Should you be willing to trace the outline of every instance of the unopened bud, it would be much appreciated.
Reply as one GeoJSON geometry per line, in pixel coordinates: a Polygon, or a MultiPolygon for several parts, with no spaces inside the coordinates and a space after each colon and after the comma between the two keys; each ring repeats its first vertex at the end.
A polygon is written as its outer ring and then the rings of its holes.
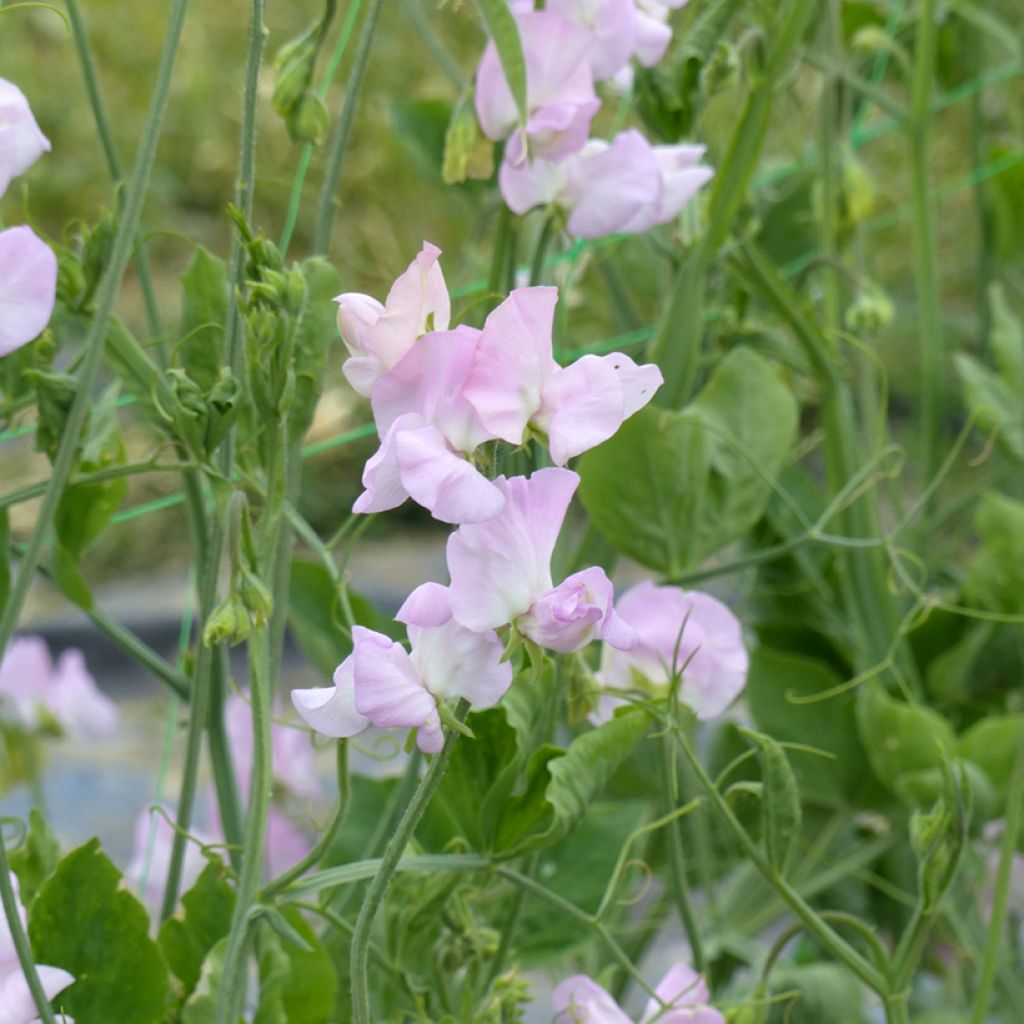
{"type": "Polygon", "coordinates": [[[214,610],[208,619],[203,635],[204,645],[211,646],[225,642],[231,645],[235,645],[246,640],[251,633],[251,619],[239,593],[232,591],[214,610]]]}
{"type": "Polygon", "coordinates": [[[296,142],[307,142],[320,146],[326,138],[330,122],[327,109],[323,101],[314,92],[306,91],[299,98],[287,116],[286,124],[290,137],[296,142]]]}

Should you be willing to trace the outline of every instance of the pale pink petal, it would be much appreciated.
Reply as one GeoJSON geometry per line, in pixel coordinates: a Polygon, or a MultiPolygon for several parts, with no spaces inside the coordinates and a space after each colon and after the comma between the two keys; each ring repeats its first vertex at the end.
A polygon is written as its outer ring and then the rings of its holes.
{"type": "MultiPolygon", "coordinates": [[[[5,975],[0,974],[0,1024],[38,1024],[39,1018],[35,1003],[20,967],[16,966],[5,975]]],[[[47,998],[51,999],[75,981],[74,977],[68,972],[60,968],[44,965],[36,965],[36,972],[47,998]]],[[[73,1024],[70,1018],[64,1018],[69,1024],[73,1024]]]]}
{"type": "Polygon", "coordinates": [[[351,355],[372,353],[372,338],[373,328],[385,311],[385,307],[376,299],[363,293],[344,293],[336,297],[334,301],[338,303],[337,320],[339,332],[351,355]]]}
{"type": "Polygon", "coordinates": [[[13,125],[0,123],[0,198],[4,194],[10,182],[16,173],[14,148],[15,144],[15,130],[13,125]]]}
{"type": "Polygon", "coordinates": [[[50,143],[39,127],[23,92],[10,81],[0,78],[0,125],[11,130],[3,142],[12,158],[12,177],[23,173],[45,152],[51,149],[50,143]]]}
{"type": "Polygon", "coordinates": [[[574,165],[568,190],[568,204],[571,210],[567,225],[568,234],[585,238],[597,238],[616,233],[636,230],[633,226],[648,211],[658,210],[663,187],[661,171],[650,143],[637,130],[628,130],[617,135],[609,145],[591,147],[589,152],[574,165]]]}
{"type": "Polygon", "coordinates": [[[561,982],[555,989],[552,996],[553,1007],[556,1013],[555,1024],[633,1024],[607,991],[585,975],[573,975],[561,982]]]}
{"type": "Polygon", "coordinates": [[[531,287],[514,290],[488,317],[477,345],[474,361],[464,392],[485,427],[495,435],[513,444],[521,444],[527,424],[540,407],[543,383],[557,368],[552,352],[552,329],[558,289],[551,287],[531,287]]]}
{"type": "Polygon", "coordinates": [[[443,625],[451,619],[450,597],[448,588],[435,582],[426,582],[413,590],[403,603],[395,617],[397,621],[413,626],[426,627],[435,627],[443,625]]]}
{"type": "Polygon", "coordinates": [[[624,409],[624,418],[627,419],[649,403],[664,381],[660,368],[655,364],[637,365],[630,357],[620,353],[612,353],[602,357],[610,364],[617,375],[622,389],[624,409]]]}
{"type": "Polygon", "coordinates": [[[52,250],[27,227],[14,227],[0,233],[0,358],[36,338],[48,324],[55,303],[57,272],[57,260],[52,250]]]}
{"type": "Polygon", "coordinates": [[[421,428],[426,425],[422,417],[414,412],[401,417],[393,423],[385,435],[378,450],[365,464],[362,477],[364,491],[353,504],[353,512],[358,514],[386,511],[400,506],[409,496],[402,482],[397,457],[396,437],[404,430],[421,428]]]}
{"type": "Polygon", "coordinates": [[[422,726],[436,711],[436,702],[427,690],[414,664],[403,647],[382,634],[356,626],[353,632],[355,668],[355,699],[357,709],[378,727],[389,728],[393,727],[408,728],[422,726]]]}
{"type": "MultiPolygon", "coordinates": [[[[0,913],[0,974],[18,963],[16,950],[7,919],[5,914],[0,913]]],[[[10,871],[9,876],[14,892],[18,916],[23,929],[28,924],[25,909],[20,900],[20,889],[18,879],[14,873],[10,871]]]]}
{"type": "Polygon", "coordinates": [[[662,59],[671,41],[672,31],[665,21],[649,14],[637,11],[635,18],[635,36],[634,53],[639,63],[645,67],[653,67],[662,59]]]}
{"type": "Polygon", "coordinates": [[[444,744],[444,736],[438,712],[435,706],[427,719],[418,727],[416,737],[417,746],[424,753],[432,755],[440,752],[444,744]]]}
{"type": "Polygon", "coordinates": [[[45,696],[45,701],[52,715],[67,735],[80,739],[100,739],[108,737],[118,728],[120,715],[117,705],[100,691],[86,666],[83,653],[76,649],[69,649],[62,653],[57,663],[52,689],[45,696]]]}
{"type": "Polygon", "coordinates": [[[663,186],[657,213],[657,223],[665,223],[675,218],[682,209],[714,175],[713,169],[699,162],[707,147],[690,144],[680,144],[671,146],[656,146],[653,151],[661,172],[663,186]]]}
{"type": "Polygon", "coordinates": [[[451,450],[440,431],[433,425],[414,430],[403,430],[395,435],[395,449],[401,483],[407,493],[438,520],[453,524],[481,522],[492,518],[500,512],[505,502],[502,492],[465,459],[451,450]]]}
{"type": "Polygon", "coordinates": [[[350,655],[336,668],[333,679],[335,686],[306,689],[295,689],[291,691],[292,702],[300,717],[315,731],[333,738],[347,738],[362,732],[369,723],[369,719],[356,708],[354,676],[355,666],[354,655],[350,655]]]}
{"type": "Polygon", "coordinates": [[[662,1002],[653,999],[648,1001],[641,1024],[662,1024],[725,1024],[725,1016],[706,1004],[709,998],[708,989],[701,976],[686,964],[678,963],[669,969],[654,991],[662,1002]]]}
{"type": "Polygon", "coordinates": [[[572,163],[573,157],[559,163],[539,158],[515,162],[509,159],[507,151],[499,171],[499,185],[505,202],[514,213],[523,214],[534,207],[554,203],[559,200],[566,186],[568,165],[572,163]]]}
{"type": "Polygon", "coordinates": [[[601,81],[611,77],[629,62],[636,42],[636,29],[634,0],[548,0],[546,8],[560,14],[589,31],[593,37],[589,57],[595,80],[601,81]]]}
{"type": "Polygon", "coordinates": [[[493,631],[482,633],[469,631],[452,619],[436,628],[408,627],[412,648],[411,657],[428,689],[439,698],[465,697],[475,708],[486,708],[498,703],[512,681],[512,667],[509,661],[502,662],[504,646],[493,631]]]}
{"type": "Polygon", "coordinates": [[[478,632],[497,628],[527,611],[535,598],[552,588],[550,561],[563,520],[579,481],[578,475],[565,469],[548,468],[537,471],[530,477],[498,478],[494,483],[505,493],[506,503],[501,513],[485,523],[463,525],[448,539],[447,558],[451,580],[450,593],[453,616],[464,626],[478,632]]]}
{"type": "Polygon", "coordinates": [[[563,160],[583,147],[589,135],[591,121],[600,107],[600,101],[595,98],[581,101],[554,101],[540,106],[532,113],[527,122],[528,152],[524,153],[521,133],[514,135],[508,140],[507,151],[510,161],[518,162],[525,156],[534,155],[547,160],[563,160]]]}
{"type": "Polygon", "coordinates": [[[31,730],[38,726],[44,697],[53,684],[54,666],[45,640],[38,636],[16,636],[10,641],[0,664],[0,718],[22,728],[31,730]]]}
{"type": "Polygon", "coordinates": [[[554,464],[562,466],[571,458],[598,445],[615,434],[625,418],[623,392],[619,379],[611,363],[596,355],[585,355],[569,366],[556,371],[544,383],[540,410],[533,420],[534,425],[547,434],[549,451],[554,464]]]}

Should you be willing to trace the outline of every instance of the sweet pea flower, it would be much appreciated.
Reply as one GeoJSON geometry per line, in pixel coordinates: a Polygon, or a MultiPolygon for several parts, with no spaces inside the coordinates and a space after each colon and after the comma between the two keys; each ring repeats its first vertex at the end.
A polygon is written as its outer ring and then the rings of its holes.
{"type": "Polygon", "coordinates": [[[119,720],[117,705],[100,691],[86,666],[82,653],[74,648],[64,651],[54,665],[45,641],[38,636],[21,636],[12,639],[0,665],[0,717],[26,730],[36,730],[52,718],[66,735],[79,739],[105,738],[116,730],[119,720]]]}
{"type": "MultiPolygon", "coordinates": [[[[614,612],[612,586],[602,568],[594,567],[578,572],[554,587],[550,564],[554,547],[570,502],[579,482],[579,475],[565,469],[549,468],[537,471],[530,477],[498,478],[495,482],[506,498],[502,512],[488,522],[462,525],[448,540],[447,559],[451,582],[447,593],[453,619],[467,629],[478,633],[511,623],[528,639],[552,650],[569,654],[597,638],[627,650],[638,642],[635,634],[614,612]]],[[[423,624],[429,622],[430,602],[409,600],[402,610],[407,620],[423,624]]]]}
{"type": "Polygon", "coordinates": [[[378,379],[395,366],[425,332],[433,330],[447,330],[450,318],[450,298],[439,263],[441,249],[425,241],[422,248],[404,273],[396,279],[383,305],[371,296],[360,293],[345,293],[337,297],[339,332],[350,354],[343,366],[343,372],[355,390],[366,397],[370,396],[378,379]]]}
{"type": "Polygon", "coordinates": [[[502,662],[503,644],[492,630],[469,631],[452,618],[448,592],[443,587],[428,585],[414,593],[411,603],[419,608],[421,618],[436,624],[426,626],[407,622],[411,651],[382,634],[359,626],[353,628],[353,651],[334,672],[334,688],[292,690],[292,700],[300,715],[315,731],[337,738],[354,736],[371,724],[383,728],[415,728],[417,746],[427,754],[439,753],[444,743],[439,703],[452,698],[465,698],[477,709],[496,705],[511,684],[512,670],[510,662],[502,662]]]}
{"type": "Polygon", "coordinates": [[[50,143],[39,127],[32,112],[27,99],[20,89],[10,81],[0,78],[0,197],[5,192],[12,178],[23,173],[45,152],[51,149],[50,143]]]}
{"type": "MultiPolygon", "coordinates": [[[[0,911],[0,1024],[38,1024],[39,1019],[35,1003],[20,965],[10,928],[5,915],[0,911]]],[[[46,997],[52,999],[76,980],[70,973],[60,968],[46,965],[36,965],[36,972],[46,997]]],[[[17,876],[12,872],[9,877],[14,891],[18,915],[22,928],[26,928],[27,920],[24,908],[21,904],[17,876]]],[[[68,1024],[74,1024],[68,1017],[68,1024]]]]}
{"type": "Polygon", "coordinates": [[[644,687],[657,696],[667,691],[675,671],[683,670],[679,699],[692,708],[699,720],[708,720],[721,714],[741,692],[746,682],[749,660],[738,619],[726,605],[708,594],[644,581],[624,593],[616,604],[617,614],[638,633],[639,645],[625,654],[605,648],[597,679],[606,690],[593,720],[604,721],[622,700],[615,692],[644,687]]]}
{"type": "MultiPolygon", "coordinates": [[[[531,152],[549,159],[560,159],[579,149],[588,137],[590,123],[600,104],[593,87],[594,77],[590,62],[593,39],[591,33],[551,10],[514,10],[526,64],[527,94],[526,134],[531,152]]],[[[511,159],[518,160],[524,156],[524,140],[514,131],[519,122],[519,114],[493,42],[488,43],[477,71],[475,95],[476,112],[484,134],[496,142],[510,137],[507,149],[511,159]]]]}
{"type": "MultiPolygon", "coordinates": [[[[655,989],[657,998],[650,998],[639,1024],[653,1024],[656,1020],[660,1024],[725,1024],[725,1018],[720,1012],[708,1005],[709,993],[702,977],[686,964],[680,963],[671,967],[655,989]]],[[[572,975],[555,988],[552,999],[556,1015],[554,1024],[634,1024],[608,992],[586,975],[572,975]]]]}
{"type": "Polygon", "coordinates": [[[504,502],[501,492],[466,460],[481,443],[493,437],[463,393],[474,363],[480,332],[465,326],[454,330],[429,333],[422,338],[391,371],[377,380],[371,404],[382,441],[378,452],[368,460],[363,473],[364,492],[356,501],[352,510],[360,514],[396,508],[410,496],[436,518],[449,523],[478,522],[498,514],[504,502]]]}
{"type": "Polygon", "coordinates": [[[652,146],[640,132],[632,129],[620,133],[611,141],[591,140],[577,153],[560,162],[537,158],[531,161],[505,161],[499,171],[499,182],[504,199],[513,212],[521,214],[538,205],[556,205],[567,213],[566,231],[577,238],[598,238],[617,233],[636,234],[673,220],[715,172],[700,162],[706,147],[688,144],[652,146]]]}
{"type": "Polygon", "coordinates": [[[517,446],[525,441],[528,427],[545,437],[552,460],[558,465],[610,438],[627,418],[646,405],[664,379],[656,365],[639,366],[625,354],[587,355],[561,369],[552,355],[552,331],[557,289],[550,287],[518,288],[489,315],[477,344],[473,365],[462,392],[478,414],[481,424],[493,435],[517,446]]]}
{"type": "Polygon", "coordinates": [[[51,249],[28,227],[18,226],[0,232],[0,358],[35,339],[47,325],[55,305],[57,273],[57,260],[51,249]]]}

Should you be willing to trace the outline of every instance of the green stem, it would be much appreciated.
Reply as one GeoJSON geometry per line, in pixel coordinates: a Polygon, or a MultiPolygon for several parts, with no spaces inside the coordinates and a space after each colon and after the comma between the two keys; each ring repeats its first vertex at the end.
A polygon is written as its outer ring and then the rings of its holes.
{"type": "Polygon", "coordinates": [[[921,434],[923,479],[930,480],[938,465],[941,422],[941,383],[943,348],[938,295],[937,257],[928,165],[928,143],[937,35],[935,0],[921,0],[918,12],[910,106],[909,127],[911,148],[913,245],[918,302],[917,319],[919,331],[922,380],[921,434]]]}
{"type": "MultiPolygon", "coordinates": [[[[122,165],[100,92],[93,56],[87,33],[77,0],[66,0],[67,10],[89,100],[97,130],[111,177],[115,185],[123,181],[124,177],[122,165]]],[[[137,272],[143,297],[150,333],[155,337],[161,335],[162,327],[148,263],[142,250],[136,250],[133,256],[133,262],[137,272]]]]}
{"type": "Polygon", "coordinates": [[[56,1024],[50,1001],[46,996],[39,979],[32,956],[28,938],[22,925],[18,911],[17,901],[11,881],[11,874],[7,857],[6,842],[0,829],[0,898],[10,934],[21,970],[30,992],[42,1024],[56,1024]]]}
{"type": "Polygon", "coordinates": [[[100,283],[93,320],[83,345],[83,357],[74,400],[68,415],[48,488],[0,621],[0,657],[13,633],[51,528],[56,509],[75,465],[82,429],[92,401],[92,387],[102,356],[115,302],[127,263],[131,255],[170,91],[170,83],[188,0],[174,0],[149,112],[107,268],[100,283]]]}
{"type": "MultiPolygon", "coordinates": [[[[512,951],[516,932],[520,918],[526,890],[518,886],[510,906],[506,910],[506,914],[502,924],[498,949],[491,963],[486,979],[486,986],[490,987],[499,976],[509,955],[512,951]]],[[[523,867],[523,876],[532,878],[537,866],[537,856],[533,853],[527,859],[523,867]]]]}
{"type": "MultiPolygon", "coordinates": [[[[374,876],[366,892],[353,935],[351,951],[352,1018],[354,1024],[372,1024],[368,978],[368,948],[372,927],[398,864],[445,771],[460,733],[454,729],[448,733],[442,750],[434,757],[389,841],[382,858],[380,868],[374,876]]],[[[454,712],[456,722],[464,722],[470,708],[468,701],[462,699],[454,712]]]]}
{"type": "Polygon", "coordinates": [[[529,282],[530,286],[535,286],[542,283],[547,253],[557,228],[557,221],[555,215],[549,214],[545,220],[537,242],[532,261],[529,282]]]}
{"type": "MultiPolygon", "coordinates": [[[[684,928],[690,947],[693,966],[698,973],[704,974],[706,963],[702,940],[690,896],[681,831],[681,821],[672,821],[667,824],[668,850],[672,894],[680,921],[684,928]]],[[[679,782],[675,761],[675,746],[670,734],[665,734],[660,743],[664,812],[671,813],[680,805],[679,782]]]]}
{"type": "Polygon", "coordinates": [[[343,162],[349,139],[381,8],[381,0],[370,0],[369,9],[366,14],[354,61],[348,80],[341,112],[331,140],[327,166],[319,200],[316,230],[314,236],[314,255],[324,255],[328,254],[337,202],[336,195],[341,178],[343,162]]]}
{"type": "Polygon", "coordinates": [[[972,1011],[971,1024],[983,1024],[988,1018],[988,1009],[1004,940],[1012,871],[1024,815],[1024,740],[1018,746],[1007,794],[1007,812],[1000,844],[1000,857],[994,884],[993,901],[979,978],[972,1011]]]}
{"type": "MultiPolygon", "coordinates": [[[[161,463],[148,460],[140,462],[128,463],[77,475],[68,481],[69,485],[92,484],[154,472],[178,472],[187,470],[196,466],[187,462],[161,463]]],[[[0,496],[0,509],[33,500],[45,495],[49,481],[42,481],[24,486],[0,496]]]]}
{"type": "Polygon", "coordinates": [[[331,847],[340,828],[348,809],[351,791],[346,740],[340,740],[336,744],[338,795],[337,805],[330,821],[321,833],[320,837],[305,857],[266,886],[263,891],[262,900],[268,900],[285,889],[294,881],[318,864],[331,847]]]}
{"type": "Polygon", "coordinates": [[[884,998],[890,995],[886,978],[856,950],[838,935],[773,868],[750,837],[708,775],[683,730],[676,728],[675,734],[680,747],[722,819],[734,836],[746,856],[783,901],[804,924],[809,932],[834,956],[848,967],[859,979],[884,998]]]}

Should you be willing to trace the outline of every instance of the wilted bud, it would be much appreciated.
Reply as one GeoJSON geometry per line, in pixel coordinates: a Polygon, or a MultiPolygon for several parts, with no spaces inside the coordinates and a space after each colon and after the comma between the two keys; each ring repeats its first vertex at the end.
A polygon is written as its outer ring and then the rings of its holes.
{"type": "Polygon", "coordinates": [[[210,457],[224,440],[237,414],[239,397],[241,393],[240,385],[227,367],[221,367],[218,378],[207,396],[208,406],[208,419],[205,442],[206,453],[210,457]]]}
{"type": "Polygon", "coordinates": [[[701,89],[705,97],[709,98],[736,85],[741,67],[739,56],[735,46],[724,40],[717,43],[708,61],[700,72],[701,89]]]}
{"type": "Polygon", "coordinates": [[[306,91],[295,104],[285,120],[290,137],[296,142],[309,142],[315,145],[321,145],[326,138],[329,126],[329,114],[323,101],[314,92],[306,91]]]}
{"type": "Polygon", "coordinates": [[[170,368],[166,372],[172,398],[174,423],[180,439],[195,456],[202,457],[205,451],[206,430],[208,413],[206,400],[199,385],[181,368],[170,368]]]}
{"type": "Polygon", "coordinates": [[[249,613],[239,593],[232,591],[214,610],[207,621],[203,636],[203,643],[208,646],[226,642],[231,645],[236,645],[246,640],[251,633],[251,622],[249,613]]]}
{"type": "Polygon", "coordinates": [[[469,178],[486,180],[492,176],[494,167],[494,144],[481,133],[477,118],[471,104],[464,99],[455,108],[446,133],[442,170],[443,181],[448,184],[461,183],[469,178]]]}
{"type": "Polygon", "coordinates": [[[894,314],[894,306],[884,291],[872,285],[860,293],[846,311],[844,320],[848,329],[857,334],[874,334],[883,330],[891,324],[894,314]]]}

